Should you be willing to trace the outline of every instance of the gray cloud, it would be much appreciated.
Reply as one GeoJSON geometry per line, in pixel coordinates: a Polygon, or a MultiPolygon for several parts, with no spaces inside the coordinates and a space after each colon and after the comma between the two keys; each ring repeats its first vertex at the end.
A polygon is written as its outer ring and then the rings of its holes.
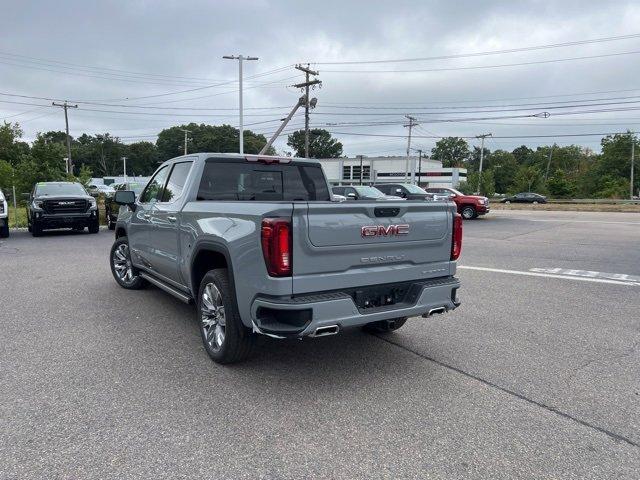
{"type": "MultiPolygon", "coordinates": [[[[28,63],[23,59],[0,54],[0,92],[69,99],[114,100],[178,91],[212,83],[236,80],[237,63],[221,59],[222,55],[240,53],[259,56],[260,60],[246,65],[245,74],[249,76],[298,62],[420,57],[513,48],[635,33],[640,20],[640,6],[635,2],[517,2],[486,1],[304,2],[230,1],[174,2],[40,2],[12,3],[2,8],[0,23],[0,52],[88,66],[158,75],[111,78],[101,70],[36,62],[28,63]]],[[[404,109],[388,117],[325,115],[337,111],[332,105],[407,106],[406,112],[421,106],[472,105],[550,102],[582,96],[535,99],[531,97],[638,89],[634,92],[602,94],[591,98],[640,95],[638,55],[491,69],[392,74],[332,73],[341,69],[402,69],[462,67],[538,61],[640,50],[640,38],[621,41],[484,57],[397,64],[342,66],[318,65],[325,86],[315,93],[320,102],[312,124],[389,119],[401,123],[404,109]]],[[[498,136],[619,131],[640,126],[640,114],[625,111],[539,119],[482,121],[471,123],[423,123],[417,134],[458,135],[471,136],[488,130],[498,136]]],[[[72,134],[110,131],[130,141],[136,136],[152,135],[164,127],[187,121],[237,124],[235,111],[210,112],[227,116],[208,117],[197,111],[175,111],[173,116],[134,115],[88,111],[88,105],[70,113],[72,134]]],[[[281,118],[300,93],[289,86],[297,72],[291,67],[280,72],[246,81],[245,107],[287,107],[273,110],[247,110],[245,124],[281,118]]],[[[232,84],[186,94],[128,102],[173,107],[233,108],[237,105],[236,86],[232,84]]],[[[401,153],[406,147],[404,139],[339,135],[349,154],[401,153]]],[[[29,140],[39,131],[64,128],[62,112],[45,108],[7,119],[21,122],[29,140]]],[[[553,139],[491,140],[489,148],[511,148],[519,144],[576,143],[597,149],[599,137],[559,138],[553,139]]],[[[365,128],[332,127],[335,131],[403,135],[407,130],[400,125],[365,128]]],[[[0,103],[0,117],[7,117],[34,109],[26,105],[0,103]]],[[[415,144],[428,150],[433,144],[433,139],[417,139],[415,144]]],[[[274,123],[249,127],[267,133],[275,129],[274,123]]],[[[101,107],[121,112],[127,108],[101,107]]],[[[27,103],[48,103],[35,100],[23,100],[27,103]]],[[[2,96],[2,100],[24,101],[2,96]]]]}

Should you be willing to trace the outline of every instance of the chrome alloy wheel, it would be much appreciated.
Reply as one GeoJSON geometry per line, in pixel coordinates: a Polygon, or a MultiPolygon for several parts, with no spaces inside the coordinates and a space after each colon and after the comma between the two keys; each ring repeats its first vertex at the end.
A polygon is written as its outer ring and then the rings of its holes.
{"type": "Polygon", "coordinates": [[[112,260],[115,272],[119,280],[126,284],[132,283],[136,276],[133,271],[133,269],[129,253],[129,246],[125,243],[121,243],[114,252],[112,260]]]}
{"type": "Polygon", "coordinates": [[[201,302],[201,326],[206,342],[212,350],[217,351],[222,347],[225,339],[226,317],[221,293],[214,283],[208,283],[203,290],[201,302]]]}

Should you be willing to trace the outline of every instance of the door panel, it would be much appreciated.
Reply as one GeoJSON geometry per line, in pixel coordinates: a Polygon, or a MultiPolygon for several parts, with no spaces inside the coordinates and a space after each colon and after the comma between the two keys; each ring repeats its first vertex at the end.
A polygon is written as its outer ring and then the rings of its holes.
{"type": "Polygon", "coordinates": [[[178,236],[180,209],[180,199],[193,162],[189,161],[174,164],[165,186],[157,201],[153,206],[150,212],[151,231],[153,236],[153,240],[149,250],[149,257],[155,273],[170,281],[180,285],[185,285],[179,275],[178,262],[179,249],[178,236]]]}

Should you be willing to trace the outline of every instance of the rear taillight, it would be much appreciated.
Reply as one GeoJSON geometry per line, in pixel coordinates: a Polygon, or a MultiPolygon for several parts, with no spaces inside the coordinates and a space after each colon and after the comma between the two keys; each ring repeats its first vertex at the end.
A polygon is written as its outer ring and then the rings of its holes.
{"type": "Polygon", "coordinates": [[[457,260],[461,254],[462,242],[462,217],[459,213],[454,213],[453,226],[452,238],[451,251],[451,260],[457,260]]]}
{"type": "Polygon", "coordinates": [[[262,220],[261,235],[261,240],[263,253],[267,270],[270,276],[282,277],[283,276],[291,276],[292,267],[292,249],[291,220],[287,218],[268,218],[262,220]]]}

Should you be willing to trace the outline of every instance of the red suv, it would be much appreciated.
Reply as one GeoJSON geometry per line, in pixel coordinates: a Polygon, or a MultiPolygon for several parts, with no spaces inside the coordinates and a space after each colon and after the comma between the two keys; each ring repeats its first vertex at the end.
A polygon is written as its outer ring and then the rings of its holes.
{"type": "Polygon", "coordinates": [[[455,202],[457,206],[458,213],[460,213],[464,219],[473,219],[480,215],[485,215],[490,211],[488,198],[483,196],[470,195],[466,195],[452,188],[446,187],[435,187],[431,188],[426,188],[425,190],[436,195],[436,200],[441,199],[449,199],[455,202]]]}

